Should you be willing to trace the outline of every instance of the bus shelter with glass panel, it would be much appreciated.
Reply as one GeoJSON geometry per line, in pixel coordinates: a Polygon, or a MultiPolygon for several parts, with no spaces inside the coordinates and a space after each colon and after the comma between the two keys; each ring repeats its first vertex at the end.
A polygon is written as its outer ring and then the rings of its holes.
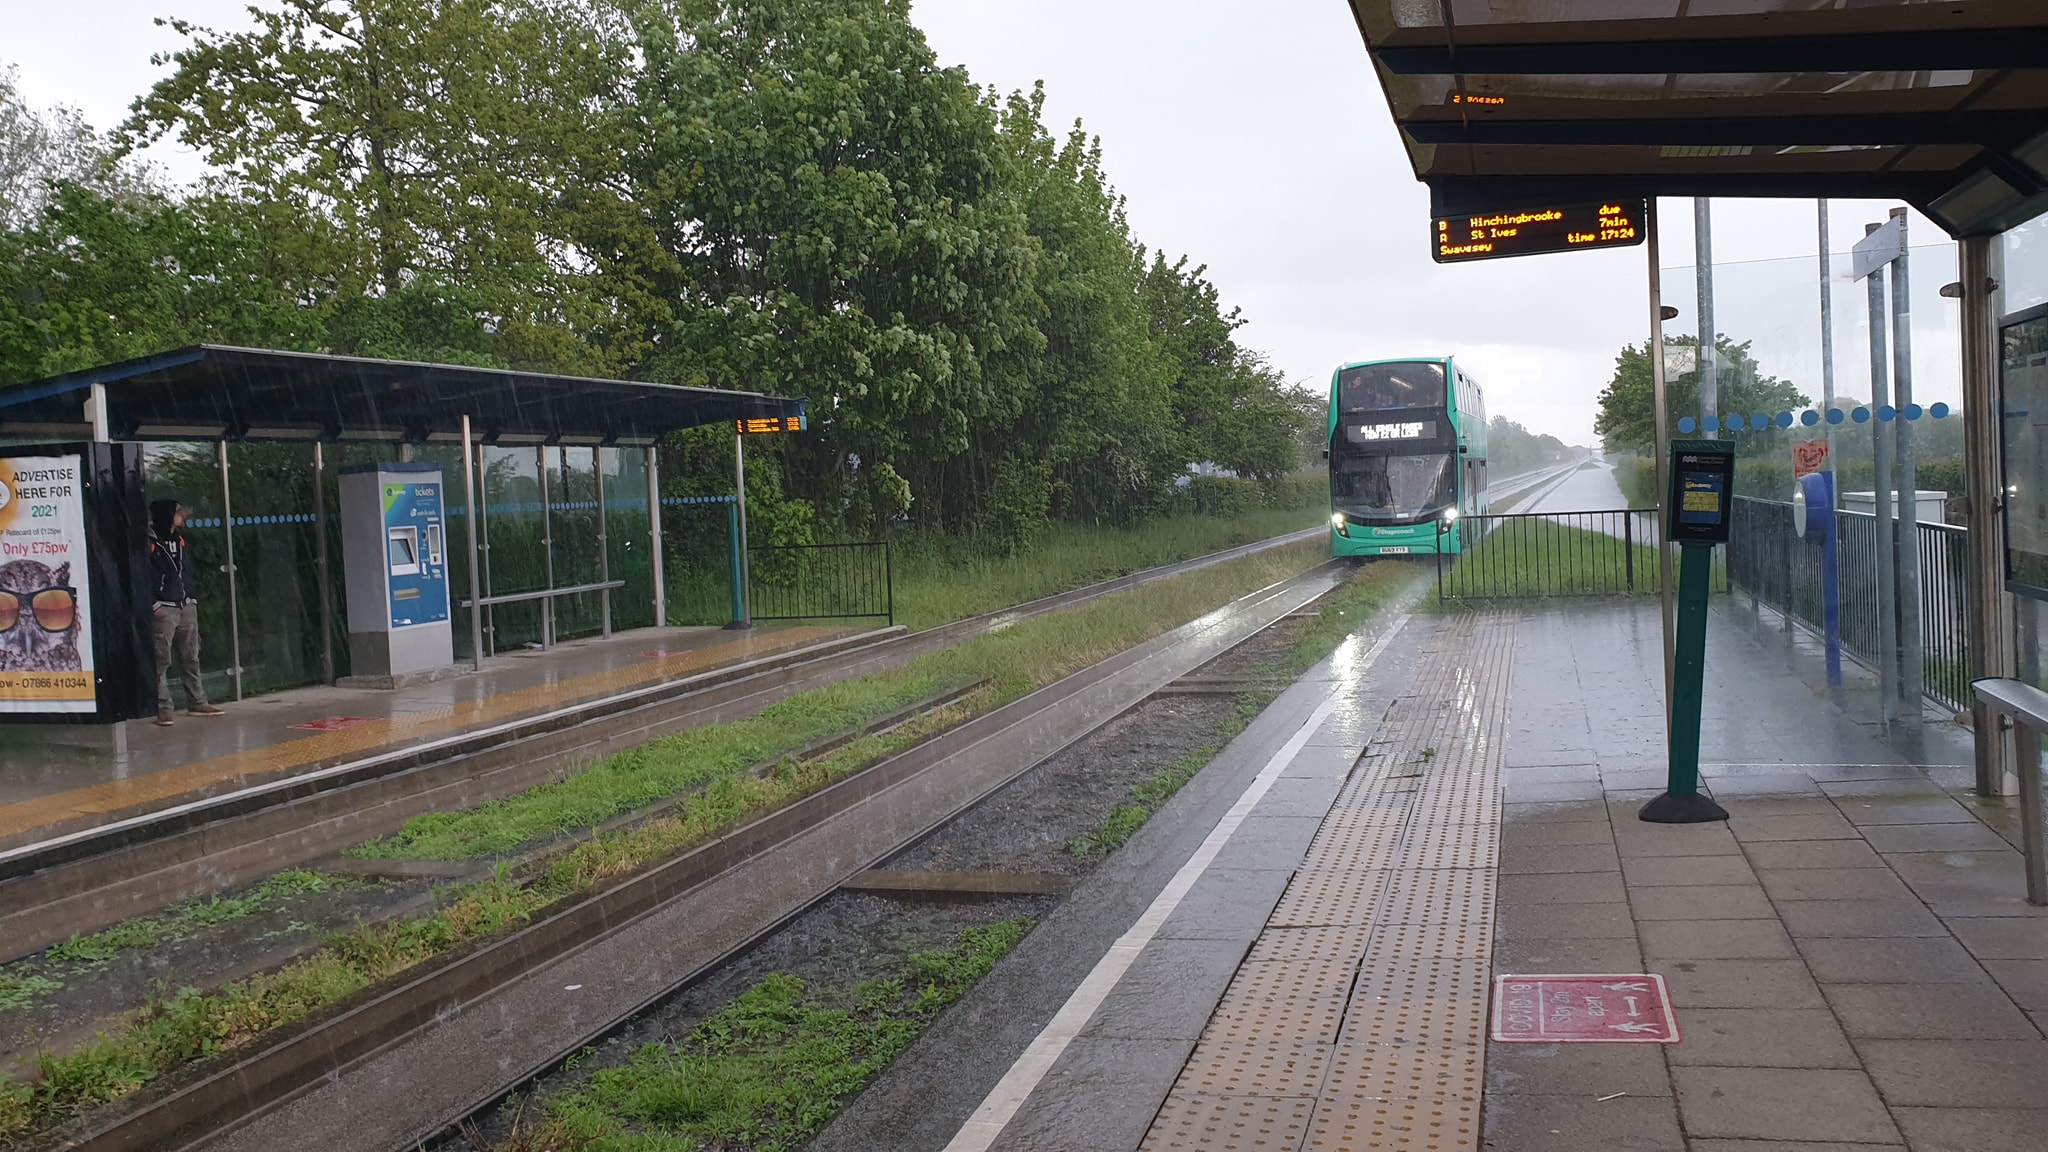
{"type": "MultiPolygon", "coordinates": [[[[802,417],[802,401],[756,394],[474,368],[200,346],[0,390],[0,457],[107,444],[135,459],[135,490],[122,495],[138,530],[148,500],[174,498],[192,509],[185,532],[201,582],[202,661],[209,695],[229,699],[350,677],[338,488],[342,470],[390,462],[438,465],[446,494],[445,521],[455,659],[474,665],[493,654],[672,621],[661,555],[665,509],[675,530],[726,535],[730,497],[661,497],[656,443],[670,431],[749,419],[802,417]]],[[[106,653],[98,662],[103,671],[149,665],[146,653],[106,653]]]]}

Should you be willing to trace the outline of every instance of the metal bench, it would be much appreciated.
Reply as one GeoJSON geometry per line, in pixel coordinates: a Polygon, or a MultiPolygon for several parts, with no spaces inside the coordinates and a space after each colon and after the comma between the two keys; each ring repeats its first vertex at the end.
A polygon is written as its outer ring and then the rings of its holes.
{"type": "MultiPolygon", "coordinates": [[[[1988,707],[1994,714],[2011,717],[2015,725],[2017,777],[2021,811],[2022,838],[2028,903],[2048,907],[2048,856],[2044,856],[2044,819],[2039,761],[2041,735],[2048,730],[2048,692],[2020,680],[2005,678],[1986,678],[1973,681],[1971,687],[1978,701],[1988,707]]],[[[1979,738],[1996,738],[1996,732],[1979,734],[1979,738]]]]}

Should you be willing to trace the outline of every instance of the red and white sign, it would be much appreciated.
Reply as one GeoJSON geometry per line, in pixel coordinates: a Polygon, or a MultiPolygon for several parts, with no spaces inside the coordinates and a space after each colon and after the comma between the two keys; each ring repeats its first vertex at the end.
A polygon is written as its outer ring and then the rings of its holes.
{"type": "Polygon", "coordinates": [[[325,718],[291,726],[294,730],[303,730],[321,732],[337,731],[374,722],[374,718],[342,716],[325,718]]]}
{"type": "Polygon", "coordinates": [[[1795,480],[1826,469],[1829,461],[1829,445],[1827,440],[1814,440],[1794,441],[1792,445],[1793,457],[1793,475],[1795,480]]]}
{"type": "Polygon", "coordinates": [[[1504,1043],[1679,1043],[1681,1036],[1664,979],[1656,974],[1573,975],[1510,975],[1498,977],[1493,1007],[1492,1040],[1504,1043]]]}

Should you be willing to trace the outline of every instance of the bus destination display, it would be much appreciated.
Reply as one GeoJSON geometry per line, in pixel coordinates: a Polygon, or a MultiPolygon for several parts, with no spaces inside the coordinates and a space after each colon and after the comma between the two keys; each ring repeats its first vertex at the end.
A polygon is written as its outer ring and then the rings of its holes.
{"type": "Polygon", "coordinates": [[[1508,210],[1437,218],[1434,223],[1434,258],[1438,264],[1576,250],[1631,246],[1644,242],[1645,202],[1638,200],[1508,210]]]}

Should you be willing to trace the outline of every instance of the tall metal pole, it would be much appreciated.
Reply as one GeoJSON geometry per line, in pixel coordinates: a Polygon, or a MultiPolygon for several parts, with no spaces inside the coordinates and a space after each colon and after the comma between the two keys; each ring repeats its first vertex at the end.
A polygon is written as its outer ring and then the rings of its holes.
{"type": "Polygon", "coordinates": [[[324,445],[316,440],[312,446],[312,457],[315,553],[320,602],[322,682],[331,686],[337,680],[333,644],[333,590],[324,487],[324,445]]]}
{"type": "MultiPolygon", "coordinates": [[[[604,481],[604,453],[608,450],[600,446],[592,449],[597,511],[597,535],[600,584],[609,583],[608,536],[605,501],[606,491],[604,481]]],[[[602,635],[608,639],[613,632],[611,590],[606,586],[599,592],[602,618],[602,635]]]]}
{"type": "MultiPolygon", "coordinates": [[[[544,565],[546,587],[550,590],[556,587],[554,557],[552,547],[551,510],[548,458],[548,447],[542,445],[536,447],[538,475],[538,485],[544,565]]],[[[541,598],[542,620],[542,645],[544,649],[554,647],[554,620],[555,598],[551,595],[541,598]]]]}
{"type": "MultiPolygon", "coordinates": [[[[1880,718],[1888,731],[1898,720],[1898,643],[1896,589],[1897,554],[1892,507],[1891,445],[1887,422],[1875,419],[1875,412],[1889,402],[1885,269],[1881,266],[1868,273],[1867,281],[1870,360],[1873,459],[1874,465],[1875,558],[1878,611],[1878,659],[1881,691],[1880,718]]],[[[1866,234],[1876,232],[1882,225],[1868,225],[1866,234]]]]}
{"type": "Polygon", "coordinates": [[[745,435],[735,433],[735,475],[740,589],[738,598],[742,611],[739,627],[751,629],[750,558],[748,552],[744,450],[745,435]]]}
{"type": "Polygon", "coordinates": [[[1664,310],[1661,293],[1660,244],[1656,197],[1649,197],[1646,204],[1646,237],[1650,332],[1649,358],[1652,372],[1655,413],[1657,498],[1659,520],[1655,535],[1659,556],[1660,590],[1664,668],[1664,695],[1668,737],[1671,725],[1675,667],[1675,603],[1671,557],[1665,529],[1665,517],[1668,513],[1670,431],[1667,406],[1663,332],[1664,310]]]}
{"type": "Polygon", "coordinates": [[[649,522],[649,544],[651,551],[651,569],[653,593],[654,622],[656,627],[665,627],[667,622],[663,544],[658,463],[659,441],[645,447],[645,465],[649,522]]]}
{"type": "Polygon", "coordinates": [[[1899,414],[1895,432],[1896,479],[1899,496],[1896,543],[1898,562],[1896,567],[1901,717],[1908,729],[1918,729],[1923,710],[1924,674],[1924,639],[1922,632],[1917,480],[1913,442],[1913,424],[1905,415],[1913,400],[1912,387],[1909,258],[1907,209],[1899,207],[1889,213],[1899,227],[1899,252],[1891,270],[1891,294],[1894,402],[1899,414]]]}
{"type": "Polygon", "coordinates": [[[480,671],[483,654],[483,615],[481,574],[482,554],[479,545],[479,528],[480,512],[475,450],[470,417],[466,414],[461,417],[462,452],[466,531],[468,551],[468,581],[470,597],[470,629],[472,645],[472,669],[480,671]]]}
{"type": "Polygon", "coordinates": [[[1718,375],[1716,330],[1714,311],[1713,269],[1710,198],[1696,196],[1694,200],[1698,326],[1697,372],[1703,426],[1711,428],[1718,417],[1718,375]]]}
{"type": "MultiPolygon", "coordinates": [[[[1824,198],[1818,201],[1820,313],[1823,398],[1821,411],[1823,436],[1828,446],[1828,468],[1838,469],[1833,446],[1833,425],[1825,422],[1825,415],[1833,410],[1835,402],[1834,355],[1832,332],[1832,285],[1828,201],[1824,198]]],[[[1839,505],[1840,485],[1835,483],[1832,487],[1839,505]]]]}
{"type": "Polygon", "coordinates": [[[233,543],[233,521],[227,440],[217,440],[217,463],[221,488],[224,561],[222,569],[227,578],[229,642],[231,659],[228,671],[235,700],[240,701],[244,696],[239,635],[238,582],[233,543]]]}
{"type": "MultiPolygon", "coordinates": [[[[1961,416],[1964,420],[1967,503],[1968,652],[1971,678],[2012,677],[2016,672],[2013,601],[2004,588],[2004,530],[1999,401],[1999,281],[2003,276],[2001,243],[1997,238],[1977,237],[1959,241],[1962,372],[1961,416]]],[[[2015,756],[1999,716],[1981,702],[1972,705],[1976,791],[1986,797],[2010,795],[2015,785],[2015,756]]]]}

